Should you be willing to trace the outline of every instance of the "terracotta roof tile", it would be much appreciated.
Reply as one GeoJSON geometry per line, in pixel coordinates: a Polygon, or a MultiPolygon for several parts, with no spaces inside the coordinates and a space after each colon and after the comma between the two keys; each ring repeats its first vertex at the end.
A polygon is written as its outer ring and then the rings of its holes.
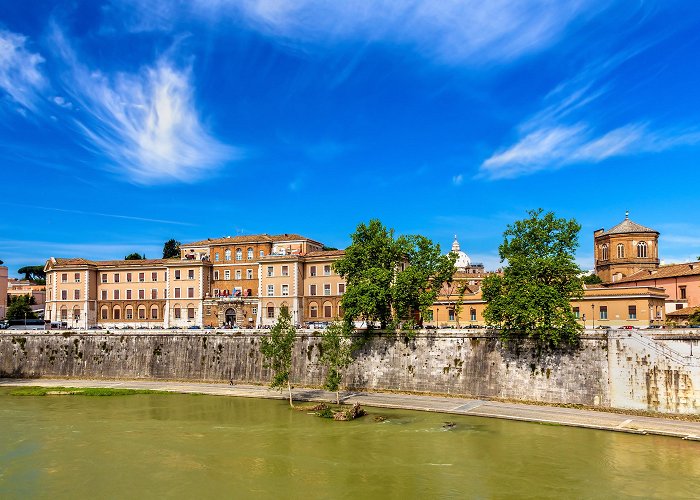
{"type": "Polygon", "coordinates": [[[210,238],[181,245],[181,248],[196,246],[216,245],[221,244],[267,243],[271,243],[281,241],[289,241],[304,240],[311,241],[318,244],[319,242],[297,234],[293,234],[270,235],[266,234],[229,236],[217,238],[210,238]]]}
{"type": "Polygon", "coordinates": [[[690,262],[692,263],[676,264],[661,266],[655,270],[643,270],[609,284],[610,286],[614,286],[620,283],[626,283],[643,281],[684,276],[700,275],[700,262],[690,262]]]}
{"type": "Polygon", "coordinates": [[[82,258],[55,258],[55,267],[65,267],[81,265],[91,265],[99,267],[113,266],[116,267],[146,267],[164,265],[170,263],[174,263],[181,262],[181,259],[177,258],[169,259],[150,259],[128,260],[117,260],[95,261],[82,258]]]}
{"type": "Polygon", "coordinates": [[[345,250],[331,250],[327,251],[322,251],[308,252],[304,257],[327,257],[340,256],[345,255],[345,250]]]}
{"type": "Polygon", "coordinates": [[[641,225],[634,222],[630,220],[626,217],[623,221],[610,229],[602,233],[602,235],[620,234],[627,233],[657,233],[659,232],[649,228],[641,225]]]}
{"type": "Polygon", "coordinates": [[[672,316],[670,317],[677,316],[689,316],[700,309],[700,306],[693,306],[691,307],[687,307],[670,312],[666,314],[667,317],[672,316]]]}

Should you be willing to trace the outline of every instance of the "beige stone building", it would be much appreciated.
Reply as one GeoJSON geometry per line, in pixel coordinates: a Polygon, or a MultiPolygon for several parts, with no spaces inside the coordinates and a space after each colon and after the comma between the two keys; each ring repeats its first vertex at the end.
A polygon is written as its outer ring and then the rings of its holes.
{"type": "Polygon", "coordinates": [[[24,295],[34,299],[34,303],[31,307],[34,312],[43,312],[45,305],[46,289],[45,285],[38,285],[27,280],[9,279],[7,283],[7,291],[8,303],[10,298],[24,295]]]}
{"type": "Polygon", "coordinates": [[[0,266],[0,319],[4,319],[6,314],[7,300],[8,274],[8,268],[5,266],[0,266]]]}

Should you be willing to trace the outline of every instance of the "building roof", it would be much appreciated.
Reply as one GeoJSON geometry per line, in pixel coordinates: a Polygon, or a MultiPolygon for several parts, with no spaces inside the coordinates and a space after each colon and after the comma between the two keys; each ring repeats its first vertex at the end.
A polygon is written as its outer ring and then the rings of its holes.
{"type": "Polygon", "coordinates": [[[611,287],[595,287],[587,286],[584,290],[584,299],[595,298],[626,296],[654,296],[660,298],[668,297],[664,289],[659,287],[647,286],[632,286],[609,288],[611,287]]]}
{"type": "Polygon", "coordinates": [[[182,262],[180,258],[164,259],[148,259],[126,260],[117,260],[95,261],[82,258],[51,258],[49,262],[55,267],[69,267],[90,265],[100,267],[114,266],[115,267],[149,267],[182,262]]]}
{"type": "Polygon", "coordinates": [[[278,235],[258,234],[256,235],[245,235],[229,236],[217,238],[210,238],[181,245],[181,248],[196,246],[202,246],[216,244],[233,244],[256,243],[272,243],[282,241],[292,241],[303,240],[321,244],[316,241],[297,234],[282,234],[278,235]]]}
{"type": "Polygon", "coordinates": [[[345,255],[345,250],[329,250],[325,251],[320,251],[308,252],[304,257],[311,258],[335,257],[337,256],[339,257],[345,255]]]}
{"type": "Polygon", "coordinates": [[[626,212],[625,219],[620,223],[608,230],[603,232],[600,236],[608,235],[630,233],[654,233],[658,234],[658,231],[641,225],[636,223],[629,219],[629,212],[626,212]]]}
{"type": "Polygon", "coordinates": [[[687,307],[667,313],[666,316],[669,317],[684,317],[689,316],[696,312],[696,311],[700,310],[700,306],[693,306],[691,307],[687,307]]]}
{"type": "Polygon", "coordinates": [[[610,285],[615,285],[621,283],[626,283],[667,278],[686,276],[700,275],[700,262],[690,262],[690,263],[666,265],[655,269],[642,270],[626,277],[623,277],[610,285]]]}

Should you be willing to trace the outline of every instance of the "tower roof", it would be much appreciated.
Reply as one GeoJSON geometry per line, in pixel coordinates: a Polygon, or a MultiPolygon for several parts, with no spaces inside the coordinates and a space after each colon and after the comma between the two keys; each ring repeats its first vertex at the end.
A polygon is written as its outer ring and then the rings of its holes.
{"type": "Polygon", "coordinates": [[[607,235],[629,233],[659,233],[656,230],[646,227],[634,222],[629,219],[629,212],[626,212],[624,220],[620,223],[608,230],[602,233],[602,235],[607,235]]]}

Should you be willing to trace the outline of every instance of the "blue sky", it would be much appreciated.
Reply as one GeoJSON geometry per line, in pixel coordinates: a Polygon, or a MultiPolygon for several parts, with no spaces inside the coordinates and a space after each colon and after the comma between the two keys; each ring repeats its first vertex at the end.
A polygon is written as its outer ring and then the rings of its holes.
{"type": "Polygon", "coordinates": [[[661,258],[668,263],[695,259],[700,253],[700,223],[697,218],[700,141],[700,7],[696,2],[512,1],[404,1],[372,0],[275,2],[270,0],[110,1],[38,1],[4,2],[0,10],[0,162],[3,185],[0,254],[13,275],[20,266],[43,263],[49,256],[80,256],[96,259],[120,258],[133,251],[159,258],[163,242],[172,237],[184,242],[243,233],[298,233],[343,248],[358,222],[378,218],[399,233],[422,233],[448,249],[456,233],[465,252],[491,269],[498,266],[497,249],[505,226],[538,206],[582,223],[578,261],[584,268],[591,268],[593,230],[619,223],[628,209],[633,220],[661,231],[661,258]]]}

